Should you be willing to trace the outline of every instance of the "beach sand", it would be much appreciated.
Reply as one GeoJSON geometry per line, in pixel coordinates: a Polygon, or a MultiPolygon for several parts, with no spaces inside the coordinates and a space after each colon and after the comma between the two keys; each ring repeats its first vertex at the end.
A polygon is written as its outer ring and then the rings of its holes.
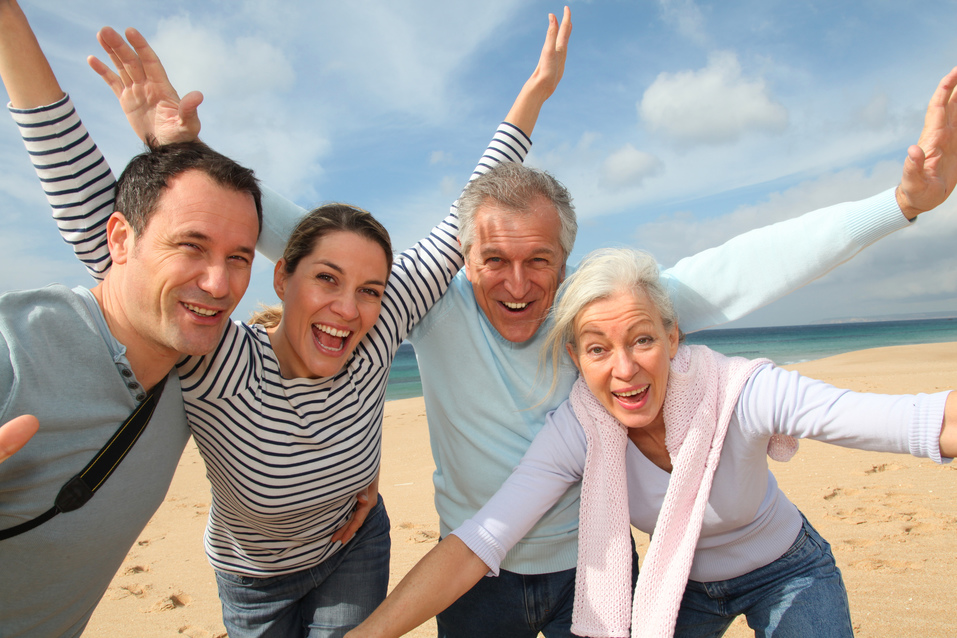
{"type": "MultiPolygon", "coordinates": [[[[957,634],[957,622],[952,617],[957,595],[957,464],[941,466],[908,456],[862,452],[803,440],[799,454],[789,463],[772,463],[772,469],[784,491],[831,544],[848,588],[853,623],[860,638],[894,635],[950,638],[957,634]]],[[[225,636],[213,573],[203,554],[202,535],[209,504],[209,487],[196,448],[190,442],[165,501],[130,552],[92,618],[85,635],[89,638],[127,636],[150,638],[183,635],[195,638],[225,636]]],[[[380,487],[392,521],[392,585],[438,540],[438,520],[433,508],[431,474],[433,470],[422,398],[387,402],[380,487]]],[[[852,390],[893,393],[931,392],[957,387],[957,343],[877,348],[786,367],[852,390]]],[[[742,619],[737,619],[728,636],[753,636],[742,619]]],[[[408,635],[434,637],[434,620],[408,635]]],[[[636,532],[642,557],[648,540],[636,532]]]]}

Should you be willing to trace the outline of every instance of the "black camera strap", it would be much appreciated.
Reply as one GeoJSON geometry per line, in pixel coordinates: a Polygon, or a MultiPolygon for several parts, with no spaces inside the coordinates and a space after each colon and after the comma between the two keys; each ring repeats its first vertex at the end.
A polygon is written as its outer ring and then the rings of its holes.
{"type": "Polygon", "coordinates": [[[16,536],[32,529],[51,519],[58,514],[73,511],[84,505],[106,481],[122,461],[141,435],[150,420],[161,397],[167,378],[165,376],[148,394],[84,469],[65,484],[59,492],[52,507],[40,516],[0,532],[0,541],[16,536]]]}

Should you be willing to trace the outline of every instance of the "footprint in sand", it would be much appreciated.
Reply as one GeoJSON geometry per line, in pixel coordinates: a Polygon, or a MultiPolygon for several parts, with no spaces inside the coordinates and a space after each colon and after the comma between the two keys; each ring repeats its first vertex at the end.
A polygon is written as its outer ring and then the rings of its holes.
{"type": "Polygon", "coordinates": [[[191,603],[191,597],[182,593],[174,593],[154,604],[149,611],[150,613],[168,611],[187,606],[191,603]]]}
{"type": "Polygon", "coordinates": [[[415,543],[425,543],[438,541],[439,533],[433,530],[422,529],[421,526],[408,522],[404,522],[395,526],[397,529],[411,531],[406,542],[415,543]]]}
{"type": "Polygon", "coordinates": [[[126,575],[132,575],[147,572],[151,569],[149,565],[133,565],[126,569],[124,573],[126,575]]]}
{"type": "Polygon", "coordinates": [[[858,494],[857,490],[841,488],[839,486],[838,488],[834,488],[823,496],[823,500],[831,500],[839,496],[854,496],[858,494]]]}

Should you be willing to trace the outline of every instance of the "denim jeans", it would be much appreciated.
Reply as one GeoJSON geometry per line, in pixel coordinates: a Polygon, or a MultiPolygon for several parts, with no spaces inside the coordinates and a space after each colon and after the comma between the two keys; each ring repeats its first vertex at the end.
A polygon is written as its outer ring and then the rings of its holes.
{"type": "Polygon", "coordinates": [[[308,637],[313,638],[339,637],[363,621],[386,597],[389,577],[390,539],[390,523],[381,496],[356,534],[347,545],[318,565],[292,574],[266,578],[257,578],[232,574],[217,570],[216,575],[224,622],[230,638],[308,637]]]}
{"type": "Polygon", "coordinates": [[[805,518],[803,527],[789,550],[774,562],[733,579],[706,583],[689,581],[682,601],[674,636],[682,638],[709,638],[722,636],[736,617],[742,613],[758,638],[852,637],[853,633],[846,591],[841,574],[835,563],[829,544],[818,534],[805,518]]]}
{"type": "MultiPolygon", "coordinates": [[[[439,638],[536,638],[541,632],[547,638],[577,638],[571,632],[576,568],[552,573],[527,575],[501,570],[499,577],[484,577],[468,592],[436,617],[439,638]]],[[[632,540],[632,565],[633,585],[638,576],[639,559],[632,540]]]]}

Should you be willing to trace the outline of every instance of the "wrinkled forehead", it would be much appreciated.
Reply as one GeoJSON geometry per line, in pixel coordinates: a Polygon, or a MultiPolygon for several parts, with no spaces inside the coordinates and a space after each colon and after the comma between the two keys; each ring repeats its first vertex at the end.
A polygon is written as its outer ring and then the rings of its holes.
{"type": "Polygon", "coordinates": [[[513,208],[507,207],[498,202],[490,201],[477,208],[474,215],[474,225],[475,229],[471,251],[477,254],[519,248],[528,249],[532,247],[537,251],[547,252],[560,258],[564,256],[561,240],[561,223],[559,215],[553,204],[542,198],[525,208],[513,208]]]}

